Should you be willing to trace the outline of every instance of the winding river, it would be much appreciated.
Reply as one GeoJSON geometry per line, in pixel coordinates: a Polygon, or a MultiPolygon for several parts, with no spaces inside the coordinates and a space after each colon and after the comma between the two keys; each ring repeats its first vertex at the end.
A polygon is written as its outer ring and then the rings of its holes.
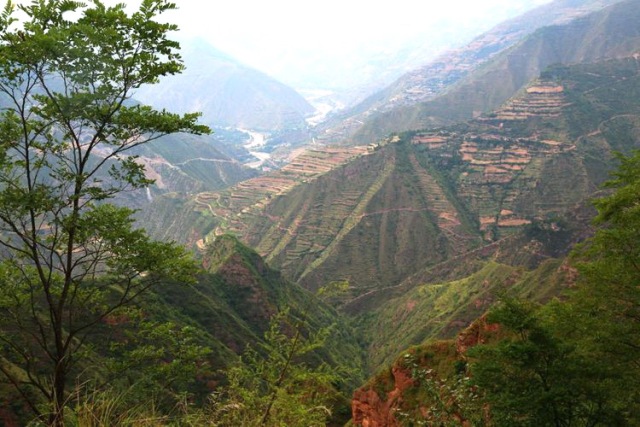
{"type": "Polygon", "coordinates": [[[265,145],[266,141],[265,136],[260,133],[244,129],[238,129],[241,131],[247,133],[250,137],[248,141],[243,146],[248,150],[250,154],[254,156],[258,160],[245,164],[248,166],[255,169],[260,168],[271,158],[271,154],[264,152],[258,150],[265,145]]]}

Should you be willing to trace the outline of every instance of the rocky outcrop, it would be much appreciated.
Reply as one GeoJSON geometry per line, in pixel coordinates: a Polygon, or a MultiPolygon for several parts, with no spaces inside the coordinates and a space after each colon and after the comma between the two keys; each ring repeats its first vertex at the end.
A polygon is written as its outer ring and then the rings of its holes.
{"type": "Polygon", "coordinates": [[[381,427],[386,426],[393,427],[401,425],[394,415],[396,409],[400,406],[404,392],[414,386],[415,382],[411,377],[411,373],[399,366],[395,366],[391,369],[394,388],[381,396],[378,391],[372,388],[362,388],[355,391],[352,403],[352,418],[354,425],[366,427],[381,427]]]}
{"type": "Polygon", "coordinates": [[[457,354],[463,357],[469,349],[478,345],[486,343],[490,339],[494,338],[499,330],[499,325],[497,324],[488,323],[484,315],[459,334],[456,338],[456,350],[457,354]]]}
{"type": "MultiPolygon", "coordinates": [[[[482,316],[463,331],[452,341],[443,341],[429,344],[409,350],[406,355],[398,359],[390,370],[390,375],[380,375],[372,380],[369,384],[355,391],[352,401],[352,421],[354,426],[371,427],[394,427],[403,425],[396,415],[400,413],[414,412],[426,417],[431,412],[426,401],[421,401],[416,407],[415,396],[420,393],[415,389],[420,383],[412,377],[413,366],[407,366],[405,362],[408,354],[423,369],[430,373],[434,373],[436,377],[443,377],[456,371],[456,366],[464,365],[467,351],[473,347],[487,342],[498,337],[500,330],[499,325],[487,322],[486,316],[482,316]],[[450,355],[452,347],[454,355],[450,355]]],[[[454,413],[452,417],[462,425],[467,425],[463,418],[454,413]]],[[[448,401],[447,405],[456,405],[455,401],[448,401]]]]}

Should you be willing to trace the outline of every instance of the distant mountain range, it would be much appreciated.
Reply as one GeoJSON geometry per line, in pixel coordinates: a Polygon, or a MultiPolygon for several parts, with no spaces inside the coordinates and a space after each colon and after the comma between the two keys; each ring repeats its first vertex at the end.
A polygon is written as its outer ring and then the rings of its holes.
{"type": "Polygon", "coordinates": [[[314,289],[332,280],[349,280],[355,297],[399,284],[414,274],[483,248],[494,251],[495,243],[531,227],[546,227],[546,221],[567,217],[578,230],[585,225],[585,203],[611,168],[611,151],[638,148],[634,135],[640,110],[636,95],[640,79],[640,63],[634,58],[567,68],[553,68],[528,84],[525,91],[491,114],[463,124],[432,131],[402,134],[379,147],[351,149],[317,149],[294,159],[286,169],[240,183],[224,191],[202,193],[176,201],[159,199],[156,203],[162,214],[148,219],[147,225],[160,236],[193,244],[197,241],[187,236],[202,236],[201,245],[223,231],[235,232],[243,241],[253,246],[288,277],[314,289]]]}
{"type": "MultiPolygon", "coordinates": [[[[553,25],[563,25],[620,1],[618,0],[558,0],[533,10],[519,17],[505,22],[476,38],[465,47],[445,53],[428,64],[402,76],[394,83],[352,108],[336,116],[321,127],[321,138],[334,143],[349,140],[353,135],[356,142],[372,142],[392,132],[425,127],[440,123],[466,119],[472,117],[473,111],[469,114],[466,102],[471,94],[459,92],[458,86],[466,84],[472,86],[468,89],[481,101],[488,102],[487,106],[475,106],[475,111],[485,111],[496,108],[538,72],[552,61],[578,62],[580,58],[562,57],[562,52],[537,55],[534,47],[528,46],[524,39],[541,27],[553,25]],[[526,58],[540,58],[544,63],[535,67],[507,66],[499,58],[514,58],[519,56],[526,58]],[[483,69],[487,75],[497,75],[495,80],[485,83],[489,88],[481,87],[477,80],[483,69]],[[436,100],[441,94],[451,92],[450,98],[444,98],[441,103],[435,102],[432,109],[429,100],[436,100]],[[501,90],[503,94],[496,97],[489,92],[501,90]],[[453,105],[450,99],[457,96],[459,100],[453,105]],[[520,43],[526,44],[520,48],[514,46],[520,43]],[[496,74],[504,67],[502,74],[496,74]]],[[[573,34],[576,40],[581,40],[582,34],[574,33],[572,29],[567,29],[567,34],[573,34]]],[[[584,47],[588,49],[590,41],[587,37],[584,41],[584,47]]],[[[541,49],[555,49],[553,45],[543,45],[541,49]]],[[[597,17],[595,22],[584,26],[597,25],[597,17]]],[[[606,52],[601,52],[602,57],[608,57],[606,52]]],[[[548,38],[555,38],[555,34],[549,34],[548,38]]],[[[553,43],[564,43],[559,40],[553,43]]]]}
{"type": "Polygon", "coordinates": [[[141,88],[136,94],[136,98],[157,108],[164,108],[181,113],[199,111],[203,113],[202,122],[212,126],[242,128],[266,131],[306,127],[305,117],[313,113],[314,109],[305,99],[294,90],[259,71],[244,65],[216,49],[203,40],[199,39],[184,43],[182,54],[187,69],[180,75],[167,77],[161,80],[160,84],[141,88]]]}
{"type": "MultiPolygon", "coordinates": [[[[476,43],[408,76],[345,120],[320,129],[353,137],[338,147],[319,144],[290,153],[288,166],[217,190],[158,194],[144,214],[144,223],[155,237],[185,243],[206,259],[227,232],[249,245],[286,278],[312,290],[333,282],[348,282],[350,291],[337,302],[343,312],[355,319],[371,373],[393,360],[404,349],[428,339],[452,338],[490,308],[500,290],[507,288],[515,295],[537,301],[547,300],[572,283],[576,276],[564,257],[573,244],[588,236],[593,212],[590,202],[615,165],[614,152],[628,153],[640,146],[640,1],[579,1],[557,1],[480,37],[476,43]]],[[[393,378],[378,378],[356,395],[354,414],[368,406],[367,396],[385,397],[393,378]]],[[[453,352],[456,344],[451,340],[445,347],[453,352]]],[[[226,247],[243,247],[230,239],[226,247]]]]}
{"type": "Polygon", "coordinates": [[[617,3],[600,11],[562,25],[554,25],[541,28],[514,46],[500,53],[440,96],[430,101],[396,109],[373,118],[355,134],[354,139],[361,142],[371,141],[390,132],[428,127],[468,119],[498,107],[516,93],[548,66],[556,63],[569,64],[598,61],[603,59],[627,57],[640,50],[640,26],[636,25],[640,20],[640,3],[632,0],[617,3]]]}

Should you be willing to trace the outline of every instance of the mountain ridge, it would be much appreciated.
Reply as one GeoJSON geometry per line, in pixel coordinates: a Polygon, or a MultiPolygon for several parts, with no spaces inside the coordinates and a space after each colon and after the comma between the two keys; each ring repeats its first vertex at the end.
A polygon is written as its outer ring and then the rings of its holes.
{"type": "Polygon", "coordinates": [[[196,39],[186,43],[182,53],[186,69],[181,75],[165,77],[159,84],[152,87],[142,87],[135,96],[145,103],[161,108],[167,108],[179,112],[202,111],[202,120],[205,124],[268,131],[290,128],[306,127],[305,117],[315,110],[306,100],[293,89],[259,71],[242,64],[227,54],[218,50],[202,39],[196,39]]]}
{"type": "Polygon", "coordinates": [[[637,20],[640,13],[637,4],[632,1],[621,1],[603,9],[562,24],[542,27],[518,43],[495,55],[472,73],[448,87],[446,91],[433,100],[406,107],[402,106],[371,119],[354,135],[353,140],[357,143],[369,142],[391,132],[425,128],[469,119],[497,108],[504,102],[521,90],[526,83],[548,66],[557,63],[568,63],[591,62],[628,56],[638,51],[640,44],[636,26],[627,24],[637,20]]]}
{"type": "MultiPolygon", "coordinates": [[[[327,157],[328,152],[316,151],[314,155],[293,162],[290,167],[218,193],[200,193],[172,214],[162,216],[154,221],[173,217],[190,218],[191,231],[180,235],[207,234],[202,244],[224,231],[233,231],[242,240],[254,247],[289,278],[313,290],[333,280],[349,280],[355,298],[372,290],[396,285],[413,274],[465,253],[471,253],[494,242],[532,227],[546,227],[578,210],[605,179],[613,150],[628,150],[639,145],[633,134],[638,125],[635,83],[640,79],[638,58],[629,58],[588,65],[551,68],[529,83],[527,90],[495,112],[466,123],[437,130],[406,133],[353,155],[342,157],[344,163],[318,170],[319,160],[327,157]],[[193,218],[209,222],[207,228],[196,231],[193,218]]],[[[156,228],[165,231],[172,227],[159,221],[156,228]]],[[[332,157],[342,152],[336,148],[332,157]]]]}

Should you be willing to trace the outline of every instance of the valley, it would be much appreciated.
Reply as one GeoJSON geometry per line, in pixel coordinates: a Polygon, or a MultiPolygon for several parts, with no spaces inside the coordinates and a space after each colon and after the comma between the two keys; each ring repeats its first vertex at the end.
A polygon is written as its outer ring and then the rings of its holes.
{"type": "MultiPolygon", "coordinates": [[[[573,244],[591,234],[589,202],[613,166],[613,151],[629,152],[640,147],[638,136],[640,108],[634,98],[640,77],[638,56],[620,54],[623,58],[541,68],[536,75],[523,78],[524,86],[511,85],[509,98],[492,100],[493,110],[475,111],[465,120],[424,129],[409,129],[361,146],[352,142],[335,145],[330,141],[347,142],[351,120],[373,123],[365,115],[342,122],[339,134],[327,127],[341,112],[313,128],[319,132],[311,145],[280,145],[251,166],[263,169],[262,175],[217,190],[188,195],[168,193],[151,203],[151,211],[162,210],[162,216],[145,217],[146,228],[156,237],[178,241],[204,254],[218,238],[231,234],[256,251],[289,280],[315,292],[331,282],[347,284],[349,289],[333,302],[361,335],[366,373],[370,375],[391,364],[404,349],[441,339],[452,339],[493,307],[503,293],[544,304],[573,285],[576,273],[565,258],[573,244]]],[[[444,100],[467,83],[455,84],[467,74],[482,81],[493,60],[500,64],[502,51],[525,35],[500,41],[494,51],[486,47],[498,42],[489,34],[458,53],[458,66],[433,65],[450,76],[418,91],[415,86],[384,104],[388,111],[425,102],[443,92],[444,100]],[[467,55],[483,50],[490,53],[485,65],[471,65],[467,55]]],[[[387,417],[390,407],[378,397],[358,391],[353,404],[354,421],[387,417]],[[375,410],[362,408],[381,404],[375,410]]],[[[260,132],[244,130],[250,137],[244,147],[252,154],[266,143],[260,132]]],[[[572,25],[572,12],[553,18],[572,25]]],[[[522,43],[531,43],[540,36],[536,33],[522,43]]],[[[623,48],[632,53],[637,46],[623,48]]]]}
{"type": "MultiPolygon", "coordinates": [[[[640,147],[640,3],[635,0],[554,0],[501,24],[462,47],[443,53],[356,104],[343,102],[349,95],[332,89],[307,90],[304,95],[199,40],[188,45],[183,56],[194,67],[158,69],[156,77],[112,105],[99,96],[110,87],[67,82],[76,92],[35,91],[34,99],[52,103],[47,108],[30,106],[24,130],[33,114],[44,129],[58,119],[66,125],[48,133],[33,127],[33,142],[11,126],[21,107],[8,107],[0,129],[6,140],[26,138],[25,148],[6,145],[0,157],[0,307],[11,315],[0,319],[0,425],[16,426],[47,405],[68,419],[38,418],[44,425],[91,425],[90,417],[105,425],[134,425],[143,418],[159,425],[277,425],[384,426],[635,425],[638,390],[625,379],[638,380],[638,258],[640,147]],[[63,379],[49,375],[48,364],[59,349],[73,349],[63,379]],[[47,387],[56,380],[69,403],[60,403],[47,387]],[[83,90],[100,99],[85,105],[83,90]],[[35,166],[35,186],[29,173],[14,171],[35,166]],[[105,120],[89,137],[81,133],[105,120]],[[64,336],[67,347],[50,345],[64,336]],[[137,144],[145,134],[154,141],[137,144]],[[114,107],[113,118],[101,112],[114,107]]],[[[61,65],[60,79],[78,62],[61,65]]]]}
{"type": "MultiPolygon", "coordinates": [[[[291,279],[313,289],[333,280],[348,280],[352,287],[353,298],[376,288],[388,288],[416,272],[524,230],[531,226],[571,214],[595,191],[602,177],[594,169],[591,157],[610,157],[611,138],[596,131],[617,116],[606,117],[582,130],[583,135],[571,135],[572,126],[585,120],[575,103],[590,103],[605,112],[604,99],[585,101],[565,92],[565,86],[572,86],[578,95],[577,81],[588,78],[580,84],[592,86],[586,73],[570,77],[578,80],[537,79],[502,108],[466,124],[437,130],[403,134],[367,147],[337,148],[314,148],[302,150],[280,169],[241,183],[221,192],[202,192],[180,207],[193,213],[172,213],[164,218],[207,214],[209,233],[198,241],[186,241],[185,237],[203,233],[195,229],[172,237],[201,247],[216,236],[230,232],[257,250],[291,279]],[[358,262],[348,262],[357,254],[358,262]]],[[[620,65],[626,72],[636,66],[633,59],[620,65]]],[[[633,84],[628,75],[617,82],[623,86],[633,84]]],[[[171,225],[160,221],[157,226],[161,230],[172,229],[171,225]]],[[[591,87],[590,95],[606,90],[591,87]]]]}

